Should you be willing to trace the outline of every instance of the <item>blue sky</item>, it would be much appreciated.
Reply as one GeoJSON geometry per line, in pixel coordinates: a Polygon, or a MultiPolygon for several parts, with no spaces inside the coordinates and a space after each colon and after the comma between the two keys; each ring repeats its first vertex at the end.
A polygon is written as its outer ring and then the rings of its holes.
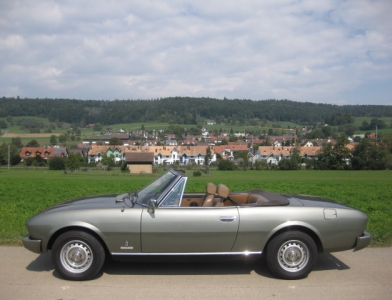
{"type": "Polygon", "coordinates": [[[294,101],[339,104],[375,104],[392,105],[392,0],[332,0],[312,1],[290,0],[253,0],[235,1],[225,0],[171,1],[158,0],[107,1],[95,0],[33,1],[0,1],[0,96],[39,98],[59,98],[104,100],[125,99],[148,99],[161,97],[180,96],[262,100],[267,99],[288,99],[294,101]]]}

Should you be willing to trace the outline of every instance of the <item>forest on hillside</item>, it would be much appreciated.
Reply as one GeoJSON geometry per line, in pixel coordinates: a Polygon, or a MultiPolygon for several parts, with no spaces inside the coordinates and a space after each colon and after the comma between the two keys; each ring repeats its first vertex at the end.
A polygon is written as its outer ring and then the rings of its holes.
{"type": "Polygon", "coordinates": [[[175,97],[146,100],[116,100],[112,101],[96,100],[47,99],[9,98],[3,96],[0,100],[0,117],[15,116],[46,117],[52,122],[78,123],[82,126],[98,122],[104,125],[125,123],[146,122],[163,122],[175,124],[196,124],[200,118],[213,120],[219,123],[246,125],[252,119],[282,122],[291,122],[304,125],[326,122],[336,115],[349,115],[353,117],[392,117],[392,106],[376,105],[346,105],[342,106],[327,104],[320,104],[305,102],[298,102],[287,100],[262,100],[258,101],[233,99],[233,100],[226,99],[175,97]]]}

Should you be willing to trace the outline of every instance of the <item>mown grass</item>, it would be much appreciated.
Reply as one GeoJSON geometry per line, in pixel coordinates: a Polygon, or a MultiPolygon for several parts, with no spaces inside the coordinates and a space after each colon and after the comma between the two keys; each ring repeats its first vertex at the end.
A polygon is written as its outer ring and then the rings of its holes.
{"type": "MultiPolygon", "coordinates": [[[[189,177],[186,192],[193,192],[204,191],[206,182],[224,183],[233,191],[240,191],[258,188],[281,193],[314,195],[332,199],[359,209],[369,216],[367,229],[373,236],[372,246],[392,246],[392,173],[388,171],[252,171],[219,171],[213,170],[211,176],[193,177],[193,170],[185,171],[189,177]]],[[[26,234],[25,221],[34,214],[51,205],[70,199],[89,195],[119,193],[140,189],[161,174],[131,175],[127,173],[122,173],[118,170],[110,171],[104,171],[98,170],[68,174],[58,171],[50,171],[46,169],[0,169],[0,244],[7,245],[21,245],[20,239],[26,234]]]]}

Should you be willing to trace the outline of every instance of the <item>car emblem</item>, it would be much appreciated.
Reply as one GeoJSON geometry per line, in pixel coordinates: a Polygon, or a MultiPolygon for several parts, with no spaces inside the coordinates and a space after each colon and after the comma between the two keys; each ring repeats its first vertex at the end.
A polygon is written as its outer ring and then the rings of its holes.
{"type": "Polygon", "coordinates": [[[128,247],[129,245],[128,241],[125,241],[125,247],[128,247]]]}

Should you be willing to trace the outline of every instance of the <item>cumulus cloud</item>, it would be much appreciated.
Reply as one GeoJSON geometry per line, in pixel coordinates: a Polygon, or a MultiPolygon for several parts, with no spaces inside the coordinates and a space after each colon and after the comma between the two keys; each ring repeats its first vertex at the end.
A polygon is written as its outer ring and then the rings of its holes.
{"type": "Polygon", "coordinates": [[[327,0],[323,1],[297,0],[236,1],[224,0],[204,1],[157,0],[111,1],[94,0],[78,1],[32,1],[4,1],[0,3],[0,96],[41,97],[88,99],[146,99],[171,96],[194,96],[261,100],[271,98],[315,102],[345,104],[391,104],[392,68],[392,26],[389,20],[392,13],[392,2],[388,0],[327,0]]]}

